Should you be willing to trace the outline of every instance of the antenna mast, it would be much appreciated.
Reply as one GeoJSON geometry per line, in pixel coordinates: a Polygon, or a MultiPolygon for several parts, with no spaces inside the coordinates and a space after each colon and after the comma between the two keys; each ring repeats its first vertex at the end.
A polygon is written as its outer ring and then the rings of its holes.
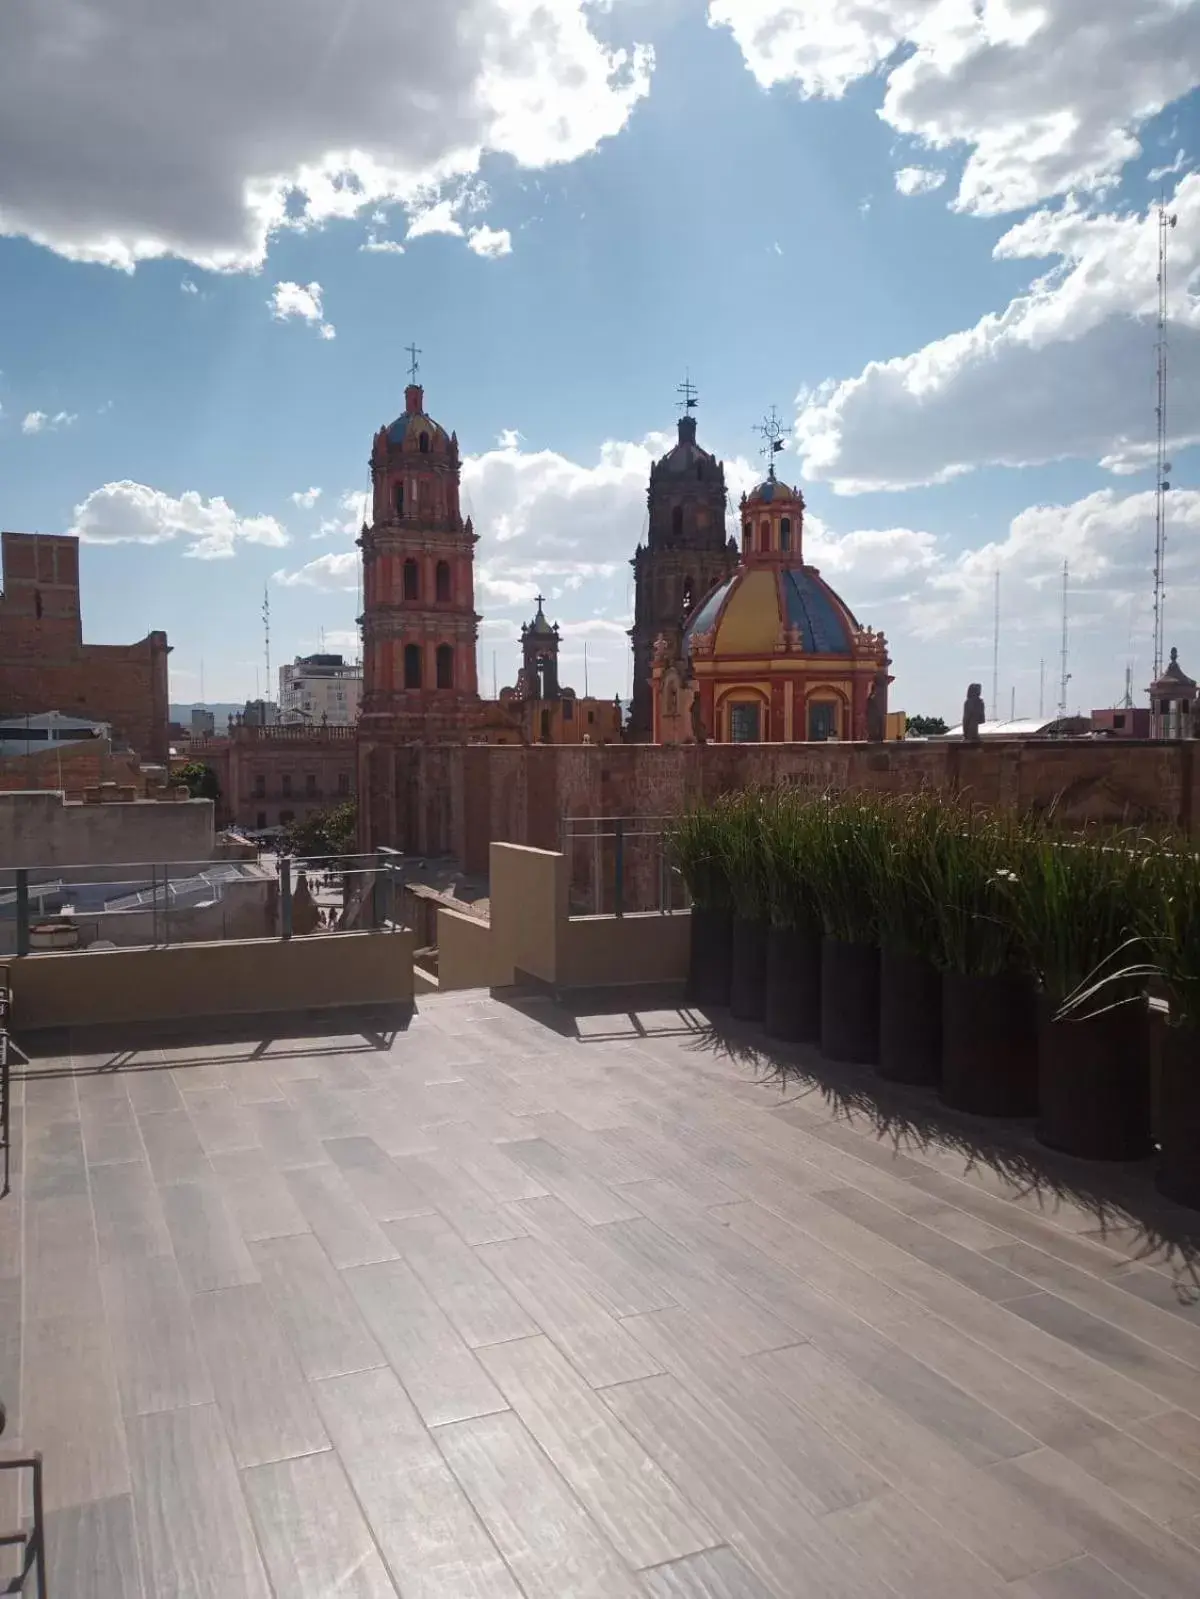
{"type": "Polygon", "coordinates": [[[1041,658],[1039,664],[1039,711],[1038,709],[1039,720],[1044,719],[1044,698],[1045,676],[1045,659],[1041,658]]]}
{"type": "Polygon", "coordinates": [[[1169,232],[1176,226],[1177,215],[1167,213],[1164,200],[1160,200],[1157,212],[1158,242],[1158,296],[1156,354],[1157,383],[1156,400],[1156,455],[1153,668],[1153,681],[1161,677],[1163,664],[1165,588],[1166,494],[1170,486],[1168,479],[1171,465],[1167,458],[1167,245],[1169,232]]]}
{"type": "Polygon", "coordinates": [[[992,698],[993,715],[999,720],[998,704],[1000,613],[1000,572],[998,567],[995,574],[993,655],[992,698]]]}
{"type": "Polygon", "coordinates": [[[270,618],[269,589],[264,585],[262,613],[264,629],[264,649],[266,676],[266,702],[270,703],[271,685],[270,618]]]}
{"type": "Polygon", "coordinates": [[[1067,715],[1067,690],[1071,675],[1068,670],[1068,652],[1069,646],[1068,623],[1068,562],[1064,558],[1062,584],[1062,628],[1060,692],[1058,713],[1061,718],[1067,715]]]}

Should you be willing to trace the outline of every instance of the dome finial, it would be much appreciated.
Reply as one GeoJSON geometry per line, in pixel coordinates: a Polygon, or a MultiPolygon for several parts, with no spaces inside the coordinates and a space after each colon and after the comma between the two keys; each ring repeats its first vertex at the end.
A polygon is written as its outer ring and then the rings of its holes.
{"type": "Polygon", "coordinates": [[[776,477],[774,461],[775,455],[785,448],[784,427],[773,404],[768,414],[755,429],[762,437],[764,442],[760,449],[767,462],[767,481],[774,482],[776,477]]]}

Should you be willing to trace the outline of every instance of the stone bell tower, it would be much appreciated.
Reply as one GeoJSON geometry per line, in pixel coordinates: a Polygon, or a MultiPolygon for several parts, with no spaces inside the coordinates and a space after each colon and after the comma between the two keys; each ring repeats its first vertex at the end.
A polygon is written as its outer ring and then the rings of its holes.
{"type": "Polygon", "coordinates": [[[726,539],[725,518],[727,499],[723,464],[697,444],[694,412],[698,397],[689,380],[678,387],[683,399],[676,445],[652,466],[648,492],[648,543],[639,545],[631,563],[635,574],[635,615],[630,635],[634,654],[633,701],[628,735],[635,740],[649,740],[653,733],[653,668],[656,640],[666,638],[668,649],[678,655],[684,622],[707,593],[736,569],[738,562],[737,542],[726,539]]]}

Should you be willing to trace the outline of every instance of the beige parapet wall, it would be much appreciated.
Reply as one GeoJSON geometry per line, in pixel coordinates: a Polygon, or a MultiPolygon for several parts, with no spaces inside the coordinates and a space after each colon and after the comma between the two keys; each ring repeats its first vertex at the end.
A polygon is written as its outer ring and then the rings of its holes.
{"type": "Polygon", "coordinates": [[[557,987],[583,988],[681,981],[686,974],[690,913],[641,913],[619,918],[609,916],[570,918],[567,861],[561,853],[496,842],[490,848],[490,924],[442,907],[438,913],[438,970],[440,990],[511,986],[520,974],[557,987]]]}
{"type": "Polygon", "coordinates": [[[15,1032],[106,1023],[132,1023],[218,1015],[283,1013],[348,1006],[405,1003],[413,1001],[413,937],[408,931],[313,934],[288,940],[264,939],[94,951],[31,954],[10,962],[15,1032]]]}

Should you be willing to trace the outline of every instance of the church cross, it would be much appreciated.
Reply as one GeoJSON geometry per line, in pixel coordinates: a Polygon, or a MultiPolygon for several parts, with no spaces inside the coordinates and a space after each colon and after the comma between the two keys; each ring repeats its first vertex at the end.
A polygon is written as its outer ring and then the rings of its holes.
{"type": "Polygon", "coordinates": [[[677,385],[677,393],[683,397],[681,402],[677,402],[685,413],[689,413],[695,409],[698,403],[698,392],[695,385],[690,381],[690,371],[685,377],[684,383],[677,385]]]}
{"type": "Polygon", "coordinates": [[[419,370],[419,357],[423,352],[413,343],[405,348],[410,357],[409,380],[412,385],[416,383],[419,370]]]}

